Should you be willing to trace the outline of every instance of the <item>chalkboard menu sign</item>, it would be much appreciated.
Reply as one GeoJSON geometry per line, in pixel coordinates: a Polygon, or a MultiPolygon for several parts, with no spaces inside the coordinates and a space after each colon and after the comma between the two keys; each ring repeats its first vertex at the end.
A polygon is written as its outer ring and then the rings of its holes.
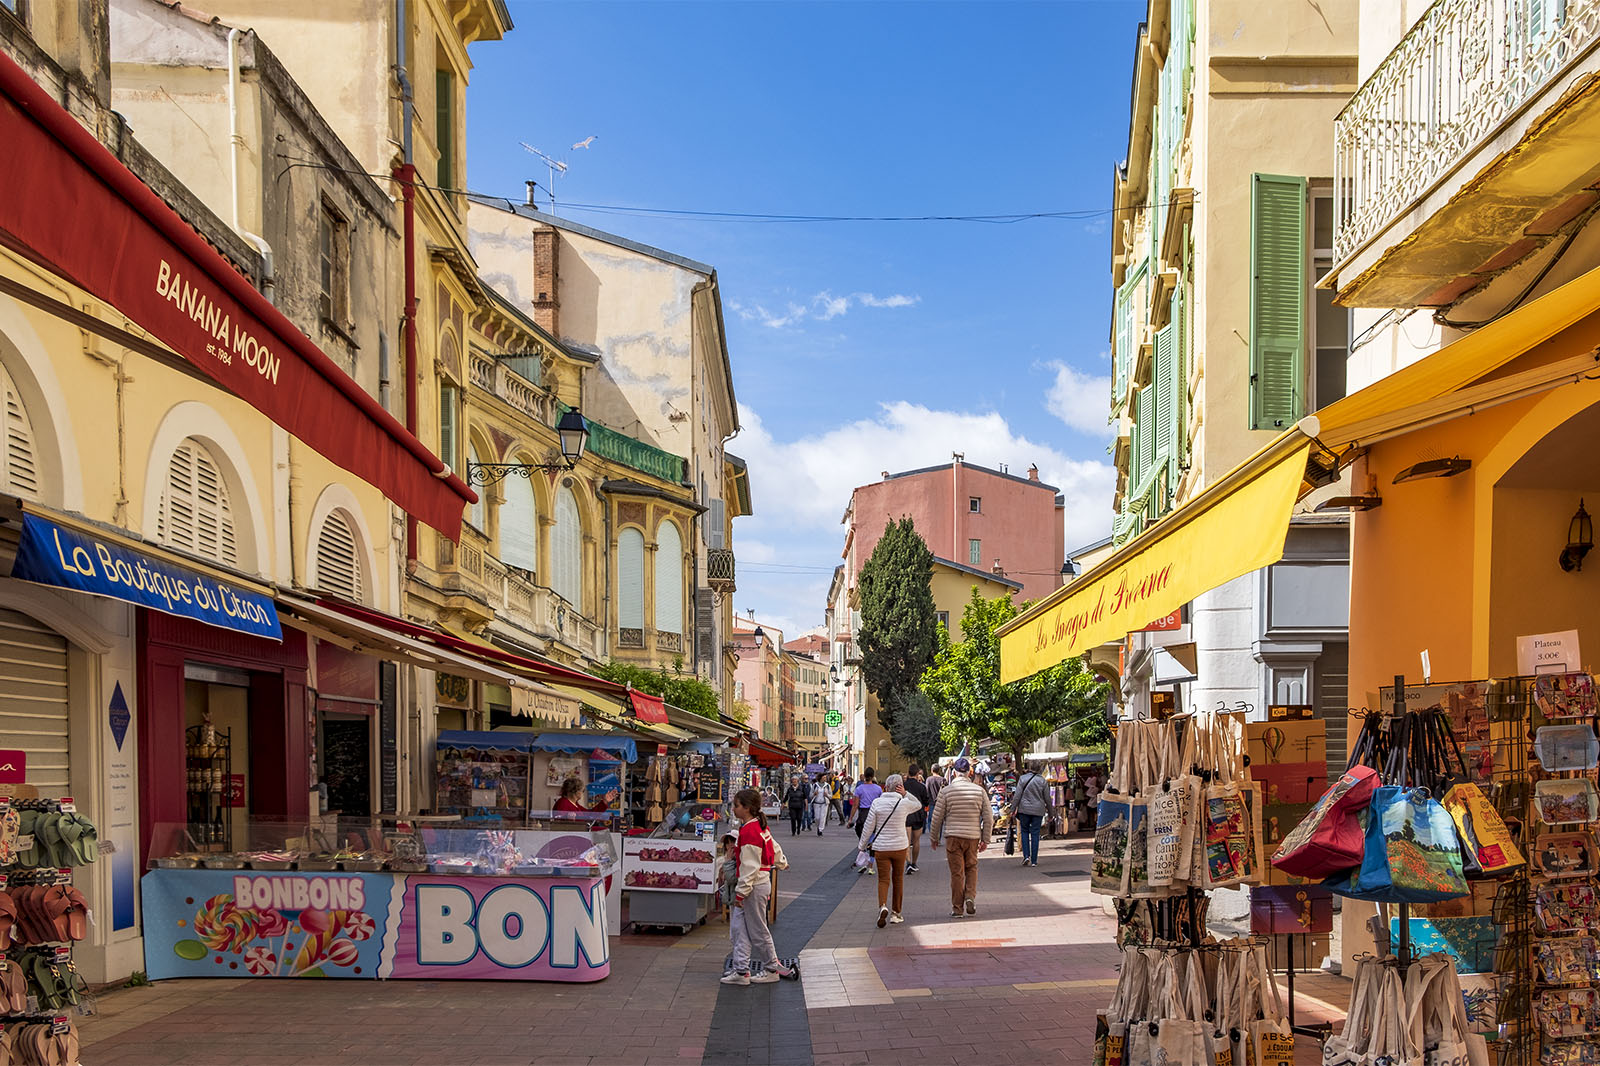
{"type": "Polygon", "coordinates": [[[722,782],[719,775],[712,771],[707,770],[700,773],[698,777],[696,801],[706,803],[721,803],[723,799],[723,791],[722,782]]]}
{"type": "Polygon", "coordinates": [[[379,712],[378,717],[380,808],[383,813],[396,813],[398,808],[397,708],[397,665],[382,661],[379,665],[379,712]]]}

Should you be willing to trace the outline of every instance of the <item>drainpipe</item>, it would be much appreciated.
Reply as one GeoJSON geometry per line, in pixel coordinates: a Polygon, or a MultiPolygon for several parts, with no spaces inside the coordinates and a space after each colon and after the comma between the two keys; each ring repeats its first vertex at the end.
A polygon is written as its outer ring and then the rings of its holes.
{"type": "Polygon", "coordinates": [[[229,28],[227,39],[228,68],[227,97],[229,124],[231,187],[231,224],[236,233],[255,246],[262,257],[262,270],[260,290],[269,303],[275,302],[275,275],[273,251],[267,241],[261,236],[241,228],[239,206],[240,197],[238,156],[244,142],[239,131],[237,89],[240,73],[237,42],[241,31],[237,27],[229,28]]]}
{"type": "MultiPolygon", "coordinates": [[[[402,96],[402,135],[403,163],[393,173],[400,186],[403,203],[403,268],[404,286],[403,313],[405,417],[405,428],[415,436],[418,422],[415,244],[415,169],[413,161],[412,126],[414,106],[412,87],[407,71],[407,0],[396,0],[396,73],[402,96]]],[[[418,558],[418,521],[408,512],[406,518],[406,556],[408,573],[415,571],[418,558]]]]}

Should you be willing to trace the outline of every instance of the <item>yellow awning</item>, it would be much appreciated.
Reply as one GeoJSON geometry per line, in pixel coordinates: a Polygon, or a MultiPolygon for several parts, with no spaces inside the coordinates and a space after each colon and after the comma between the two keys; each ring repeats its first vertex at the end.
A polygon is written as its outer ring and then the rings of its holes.
{"type": "Polygon", "coordinates": [[[1276,562],[1282,556],[1290,515],[1298,497],[1318,419],[1308,418],[1290,429],[1096,567],[999,629],[1001,682],[1017,681],[1109,640],[1118,639],[1177,609],[1197,596],[1239,576],[1276,562]]]}
{"type": "Polygon", "coordinates": [[[1599,267],[1443,347],[1424,358],[1318,411],[1319,442],[1339,457],[1380,440],[1554,386],[1595,371],[1600,329],[1567,330],[1600,311],[1600,271],[1599,267]],[[1495,373],[1544,344],[1531,365],[1503,374],[1495,373]]]}

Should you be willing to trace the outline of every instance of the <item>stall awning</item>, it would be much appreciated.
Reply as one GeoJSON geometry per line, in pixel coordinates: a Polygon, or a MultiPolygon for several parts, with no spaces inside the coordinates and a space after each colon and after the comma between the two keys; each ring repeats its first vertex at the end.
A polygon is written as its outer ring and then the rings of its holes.
{"type": "Polygon", "coordinates": [[[630,727],[655,738],[660,742],[674,744],[679,744],[694,739],[694,734],[664,723],[654,723],[640,722],[636,720],[629,722],[630,727]]]}
{"type": "Polygon", "coordinates": [[[447,730],[437,733],[436,749],[450,748],[506,751],[529,751],[533,746],[533,734],[524,733],[483,731],[447,730]]]}
{"type": "Polygon", "coordinates": [[[794,757],[789,751],[751,736],[748,744],[750,758],[759,765],[767,767],[780,767],[794,763],[794,757]]]}
{"type": "Polygon", "coordinates": [[[1335,455],[1346,457],[1360,448],[1392,436],[1592,374],[1596,367],[1596,329],[1567,330],[1600,311],[1600,271],[1599,267],[1317,412],[1319,442],[1335,455]]]}
{"type": "Polygon", "coordinates": [[[631,738],[597,734],[573,733],[547,733],[534,736],[531,745],[533,749],[566,753],[586,753],[597,750],[615,754],[625,762],[634,762],[637,758],[636,744],[631,738]]]}
{"type": "Polygon", "coordinates": [[[717,742],[724,742],[736,735],[739,731],[737,727],[725,724],[721,721],[678,708],[668,703],[665,708],[669,724],[700,737],[704,737],[717,742]]]}
{"type": "MultiPolygon", "coordinates": [[[[540,718],[536,704],[567,700],[561,693],[492,663],[414,640],[392,628],[355,618],[317,603],[280,592],[276,599],[278,615],[284,624],[354,651],[439,672],[463,676],[506,686],[510,690],[513,714],[540,718]]],[[[388,617],[369,610],[368,617],[388,617]]],[[[400,619],[391,619],[395,624],[405,625],[400,619]]]]}
{"type": "Polygon", "coordinates": [[[0,52],[0,230],[0,241],[53,273],[66,278],[116,308],[228,392],[236,395],[331,461],[378,488],[408,512],[452,539],[458,536],[464,508],[477,494],[255,289],[243,275],[77,121],[13,59],[0,52]]]}
{"type": "Polygon", "coordinates": [[[19,542],[11,576],[17,579],[114,599],[248,635],[282,640],[278,614],[267,589],[216,571],[155,546],[147,545],[83,520],[64,515],[32,513],[36,505],[24,504],[19,542]]]}
{"type": "Polygon", "coordinates": [[[1307,455],[1318,429],[1314,417],[1292,428],[1100,564],[999,629],[1001,682],[1017,681],[1107,641],[1116,640],[1177,609],[1195,597],[1230,580],[1277,561],[1282,556],[1289,520],[1305,475],[1307,455]]]}

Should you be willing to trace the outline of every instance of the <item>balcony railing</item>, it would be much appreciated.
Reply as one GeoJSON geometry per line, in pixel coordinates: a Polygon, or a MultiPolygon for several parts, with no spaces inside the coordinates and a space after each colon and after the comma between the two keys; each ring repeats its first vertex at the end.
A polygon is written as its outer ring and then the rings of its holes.
{"type": "Polygon", "coordinates": [[[735,591],[735,558],[732,548],[712,548],[707,550],[707,582],[712,588],[727,592],[735,591]]]}
{"type": "Polygon", "coordinates": [[[470,354],[469,379],[474,387],[493,394],[523,413],[544,424],[551,424],[550,406],[547,393],[542,388],[511,369],[505,361],[493,359],[475,351],[470,354]]]}
{"type": "Polygon", "coordinates": [[[1550,14],[1536,23],[1530,0],[1436,0],[1350,100],[1335,122],[1335,179],[1337,184],[1334,256],[1343,262],[1427,193],[1580,56],[1600,38],[1600,0],[1544,0],[1541,10],[1550,14]]]}

